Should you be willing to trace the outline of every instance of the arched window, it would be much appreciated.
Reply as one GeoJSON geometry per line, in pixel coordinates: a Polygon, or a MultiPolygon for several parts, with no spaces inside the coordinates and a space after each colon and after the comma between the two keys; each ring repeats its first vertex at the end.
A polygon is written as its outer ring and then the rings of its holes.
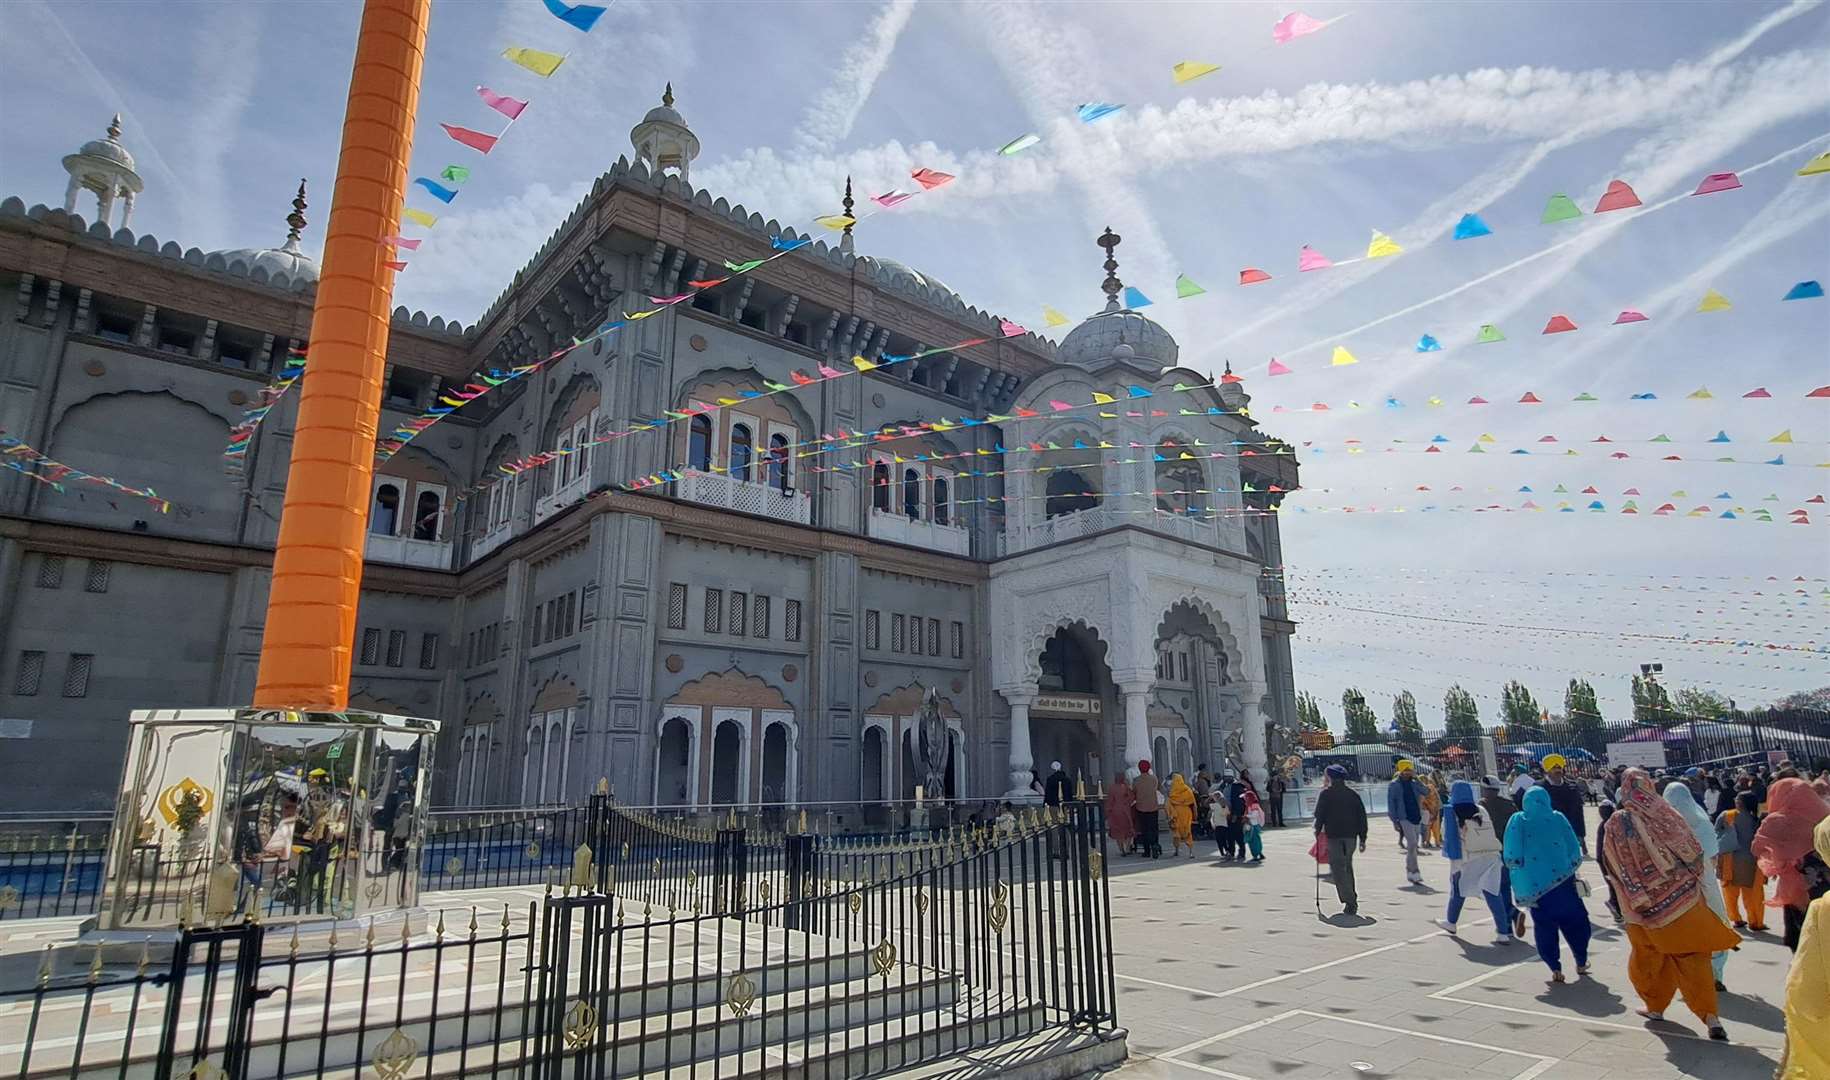
{"type": "Polygon", "coordinates": [[[888,513],[891,505],[891,485],[890,472],[886,463],[879,461],[872,468],[872,509],[888,513]]]}
{"type": "Polygon", "coordinates": [[[698,471],[708,471],[711,463],[712,433],[712,422],[707,416],[700,414],[693,416],[689,424],[689,440],[687,458],[687,468],[698,471]]]}
{"type": "Polygon", "coordinates": [[[789,443],[787,437],[779,433],[771,435],[769,443],[768,468],[767,482],[785,495],[789,493],[791,480],[791,473],[789,443]]]}
{"type": "Polygon", "coordinates": [[[1050,474],[1046,486],[1045,517],[1051,518],[1097,507],[1101,500],[1099,494],[1084,476],[1075,471],[1058,471],[1050,474]]]}
{"type": "Polygon", "coordinates": [[[1205,485],[1205,478],[1198,464],[1192,461],[1179,460],[1157,463],[1155,473],[1157,508],[1161,511],[1179,514],[1199,514],[1204,508],[1204,498],[1200,490],[1205,485]]]}
{"type": "Polygon", "coordinates": [[[935,524],[950,525],[950,486],[945,478],[937,474],[932,480],[932,518],[935,524]]]}
{"type": "Polygon", "coordinates": [[[917,469],[905,469],[903,480],[903,491],[902,495],[903,513],[912,520],[918,520],[921,515],[921,479],[917,469]]]}
{"type": "Polygon", "coordinates": [[[411,534],[415,540],[437,541],[441,525],[441,497],[437,491],[422,488],[417,496],[411,534]]]}
{"type": "Polygon", "coordinates": [[[754,439],[750,426],[741,423],[732,425],[730,439],[729,474],[736,479],[747,481],[751,479],[751,471],[754,455],[754,439]]]}
{"type": "Polygon", "coordinates": [[[392,482],[385,482],[377,485],[371,516],[370,530],[374,535],[393,536],[398,535],[401,498],[401,486],[392,482]]]}

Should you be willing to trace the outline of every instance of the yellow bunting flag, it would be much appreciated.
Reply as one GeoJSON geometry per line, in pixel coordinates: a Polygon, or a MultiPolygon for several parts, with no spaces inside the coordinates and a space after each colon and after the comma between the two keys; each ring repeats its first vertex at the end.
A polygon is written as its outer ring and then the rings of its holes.
{"type": "Polygon", "coordinates": [[[437,222],[437,216],[412,208],[404,208],[402,214],[404,220],[429,228],[437,222]]]}
{"type": "Polygon", "coordinates": [[[1714,289],[1709,289],[1696,309],[1697,312],[1704,313],[1729,310],[1732,306],[1731,301],[1714,289]]]}
{"type": "Polygon", "coordinates": [[[1688,395],[1686,399],[1695,400],[1700,400],[1713,399],[1714,395],[1704,387],[1700,387],[1688,395]]]}
{"type": "Polygon", "coordinates": [[[1112,396],[1095,390],[1092,394],[1093,404],[1112,404],[1117,400],[1112,396]]]}
{"type": "Polygon", "coordinates": [[[1798,171],[1796,175],[1801,176],[1809,176],[1830,173],[1830,150],[1814,158],[1798,171]]]}
{"type": "Polygon", "coordinates": [[[852,361],[855,368],[861,372],[873,370],[879,366],[859,355],[855,355],[852,361]]]}
{"type": "Polygon", "coordinates": [[[1391,256],[1402,253],[1403,248],[1388,236],[1375,229],[1365,257],[1369,259],[1391,256]]]}
{"type": "Polygon", "coordinates": [[[1349,351],[1345,347],[1337,345],[1334,349],[1331,362],[1332,366],[1345,366],[1357,363],[1357,358],[1349,351]]]}
{"type": "Polygon", "coordinates": [[[1198,61],[1183,61],[1175,64],[1173,68],[1174,80],[1176,84],[1183,84],[1211,73],[1220,69],[1220,65],[1203,63],[1198,61]]]}
{"type": "Polygon", "coordinates": [[[850,215],[839,214],[819,217],[815,219],[816,223],[830,229],[842,230],[856,224],[856,219],[850,215]]]}
{"type": "Polygon", "coordinates": [[[543,77],[550,77],[564,61],[565,57],[561,55],[523,47],[511,47],[502,52],[503,57],[543,77]]]}
{"type": "Polygon", "coordinates": [[[1068,324],[1070,320],[1066,315],[1051,307],[1045,305],[1043,310],[1046,326],[1055,327],[1068,324]]]}
{"type": "Polygon", "coordinates": [[[1790,429],[1786,429],[1769,440],[1770,443],[1793,443],[1793,438],[1790,429]]]}

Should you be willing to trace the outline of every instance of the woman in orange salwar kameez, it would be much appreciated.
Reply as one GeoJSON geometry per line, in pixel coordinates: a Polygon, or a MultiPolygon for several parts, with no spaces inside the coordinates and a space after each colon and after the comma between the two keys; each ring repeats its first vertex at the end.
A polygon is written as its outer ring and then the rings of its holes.
{"type": "Polygon", "coordinates": [[[1711,1039],[1726,1040],[1727,1034],[1720,1021],[1711,954],[1736,947],[1741,938],[1705,904],[1701,883],[1709,869],[1697,838],[1678,812],[1656,794],[1646,771],[1632,767],[1622,775],[1621,804],[1603,830],[1603,844],[1631,946],[1628,974],[1646,1007],[1638,1011],[1648,1019],[1662,1020],[1665,1008],[1676,994],[1705,1023],[1711,1039]]]}
{"type": "Polygon", "coordinates": [[[1723,811],[1716,820],[1719,840],[1719,874],[1729,915],[1736,929],[1746,928],[1755,932],[1765,932],[1766,877],[1760,870],[1751,848],[1758,824],[1757,802],[1753,792],[1737,793],[1734,808],[1723,811]]]}
{"type": "Polygon", "coordinates": [[[1123,772],[1119,771],[1115,776],[1113,784],[1105,799],[1105,811],[1108,835],[1117,847],[1119,854],[1129,854],[1137,836],[1137,828],[1135,816],[1135,796],[1123,772]]]}

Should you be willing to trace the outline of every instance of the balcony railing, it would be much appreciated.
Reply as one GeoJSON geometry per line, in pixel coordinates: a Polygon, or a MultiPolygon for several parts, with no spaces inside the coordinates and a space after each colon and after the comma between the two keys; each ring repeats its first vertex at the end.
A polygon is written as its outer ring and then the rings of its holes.
{"type": "Polygon", "coordinates": [[[370,533],[367,537],[364,557],[374,561],[430,569],[451,570],[453,545],[449,540],[432,541],[370,533]]]}
{"type": "Polygon", "coordinates": [[[491,527],[485,534],[473,542],[470,556],[472,560],[480,559],[509,541],[514,536],[514,530],[512,520],[491,527]]]}
{"type": "Polygon", "coordinates": [[[589,488],[589,474],[581,474],[564,486],[538,499],[535,504],[535,523],[543,521],[552,516],[560,510],[576,502],[584,496],[589,488]]]}
{"type": "Polygon", "coordinates": [[[873,538],[964,556],[970,554],[970,531],[962,526],[937,523],[909,517],[905,514],[900,514],[872,509],[869,516],[868,531],[873,538]]]}
{"type": "Polygon", "coordinates": [[[999,544],[1000,554],[1012,554],[1094,534],[1113,526],[1119,519],[1106,513],[1103,507],[1094,507],[1028,524],[1007,522],[1006,531],[999,544]]]}
{"type": "Polygon", "coordinates": [[[676,491],[679,498],[688,501],[803,524],[811,523],[811,499],[807,493],[796,491],[785,493],[771,485],[738,479],[729,475],[682,470],[676,491]]]}

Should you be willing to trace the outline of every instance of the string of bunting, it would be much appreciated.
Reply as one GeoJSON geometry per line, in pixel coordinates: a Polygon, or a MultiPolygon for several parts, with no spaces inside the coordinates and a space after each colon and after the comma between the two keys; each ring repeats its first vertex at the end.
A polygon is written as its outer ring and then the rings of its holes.
{"type": "Polygon", "coordinates": [[[0,428],[0,454],[6,455],[0,464],[48,486],[59,493],[66,492],[65,482],[91,484],[146,500],[162,513],[169,513],[172,503],[150,488],[137,488],[122,483],[111,477],[78,469],[51,458],[0,428]]]}
{"type": "Polygon", "coordinates": [[[304,373],[306,362],[306,350],[297,347],[290,349],[274,379],[260,390],[253,407],[244,411],[239,422],[230,430],[223,454],[225,472],[232,476],[240,475],[245,465],[246,453],[256,429],[272,409],[298,381],[304,373]]]}

